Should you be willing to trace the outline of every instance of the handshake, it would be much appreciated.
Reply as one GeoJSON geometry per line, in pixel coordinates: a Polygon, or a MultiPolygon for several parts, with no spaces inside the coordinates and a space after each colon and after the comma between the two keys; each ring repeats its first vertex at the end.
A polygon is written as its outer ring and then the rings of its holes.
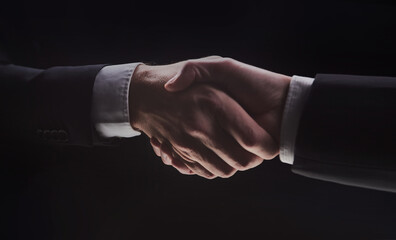
{"type": "Polygon", "coordinates": [[[133,75],[129,92],[130,121],[133,128],[144,132],[149,138],[154,151],[166,165],[171,165],[183,174],[191,175],[195,174],[210,179],[218,177],[227,178],[239,171],[243,171],[258,166],[264,160],[274,159],[279,153],[281,120],[291,78],[287,76],[268,71],[242,63],[233,59],[214,56],[204,58],[184,61],[169,65],[155,66],[150,66],[142,64],[137,67],[133,75]]]}

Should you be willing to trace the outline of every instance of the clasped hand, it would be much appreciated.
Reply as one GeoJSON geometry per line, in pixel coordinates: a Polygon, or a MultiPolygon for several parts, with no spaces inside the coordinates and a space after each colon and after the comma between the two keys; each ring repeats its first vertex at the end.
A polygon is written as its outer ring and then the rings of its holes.
{"type": "Polygon", "coordinates": [[[290,77],[268,71],[245,64],[232,59],[214,56],[205,58],[185,61],[169,65],[156,66],[138,65],[131,80],[129,99],[131,126],[142,131],[149,137],[155,152],[167,165],[171,165],[184,174],[195,174],[210,179],[217,177],[230,177],[237,171],[245,170],[258,166],[264,160],[272,159],[279,154],[280,126],[283,109],[290,81],[290,77]]]}

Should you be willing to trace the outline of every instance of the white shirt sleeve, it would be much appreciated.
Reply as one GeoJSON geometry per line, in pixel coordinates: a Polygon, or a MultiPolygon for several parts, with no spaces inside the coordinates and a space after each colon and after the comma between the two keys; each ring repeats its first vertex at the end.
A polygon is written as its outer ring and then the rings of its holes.
{"type": "Polygon", "coordinates": [[[297,76],[293,76],[290,84],[286,101],[283,114],[281,126],[280,147],[280,160],[285,163],[293,164],[294,160],[294,154],[295,142],[299,124],[300,118],[306,101],[309,95],[310,90],[314,79],[310,78],[297,76]]]}
{"type": "Polygon", "coordinates": [[[130,82],[135,69],[140,63],[129,63],[131,64],[112,65],[104,67],[97,75],[94,84],[92,102],[92,117],[95,128],[102,137],[133,137],[141,134],[141,133],[133,129],[130,123],[129,110],[129,103],[128,99],[130,82]]]}

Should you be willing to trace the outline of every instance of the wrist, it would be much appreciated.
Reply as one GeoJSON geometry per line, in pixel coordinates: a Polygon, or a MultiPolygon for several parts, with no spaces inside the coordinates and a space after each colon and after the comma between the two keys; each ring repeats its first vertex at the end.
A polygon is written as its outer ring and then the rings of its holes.
{"type": "Polygon", "coordinates": [[[281,132],[281,126],[285,108],[289,91],[290,84],[292,80],[292,77],[280,74],[279,77],[278,82],[278,93],[279,93],[277,102],[279,104],[277,108],[276,115],[276,121],[275,119],[276,125],[276,132],[275,136],[274,136],[278,144],[280,144],[281,132]]]}
{"type": "Polygon", "coordinates": [[[292,78],[292,77],[284,75],[282,75],[282,83],[281,88],[282,102],[281,107],[282,105],[282,112],[285,106],[286,101],[289,90],[290,85],[292,78]]]}
{"type": "Polygon", "coordinates": [[[141,86],[144,79],[147,74],[147,70],[146,69],[147,65],[141,64],[137,66],[133,74],[130,82],[129,93],[129,110],[130,122],[131,126],[135,129],[140,129],[139,126],[139,107],[140,109],[142,99],[141,98],[141,86]]]}

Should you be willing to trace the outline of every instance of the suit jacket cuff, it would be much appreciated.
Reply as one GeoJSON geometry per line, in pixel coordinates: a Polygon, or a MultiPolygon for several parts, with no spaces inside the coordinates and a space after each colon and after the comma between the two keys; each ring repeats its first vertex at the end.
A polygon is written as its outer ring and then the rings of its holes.
{"type": "Polygon", "coordinates": [[[309,94],[314,79],[310,78],[297,76],[293,76],[290,84],[288,93],[284,109],[281,127],[280,150],[280,160],[285,163],[293,164],[294,160],[294,153],[295,141],[299,124],[300,117],[309,94]]]}
{"type": "Polygon", "coordinates": [[[133,137],[141,134],[141,133],[133,129],[130,123],[129,108],[129,101],[128,99],[130,82],[135,69],[140,63],[131,63],[129,64],[112,65],[104,67],[97,75],[95,81],[93,91],[92,116],[94,125],[98,133],[103,137],[133,137]]]}

